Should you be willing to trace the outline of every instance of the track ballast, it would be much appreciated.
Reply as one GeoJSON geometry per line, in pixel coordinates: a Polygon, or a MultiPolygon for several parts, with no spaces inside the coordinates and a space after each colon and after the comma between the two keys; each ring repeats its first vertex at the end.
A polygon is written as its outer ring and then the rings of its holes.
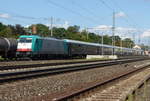
{"type": "Polygon", "coordinates": [[[2,72],[1,70],[0,73],[0,83],[4,83],[12,81],[20,80],[24,79],[28,79],[36,77],[44,76],[49,75],[54,75],[62,73],[70,72],[74,71],[78,71],[88,69],[97,68],[107,66],[119,64],[131,62],[143,60],[145,60],[145,58],[138,58],[136,59],[126,59],[116,60],[106,61],[102,61],[98,62],[100,61],[92,62],[90,60],[89,64],[88,62],[84,63],[86,62],[80,63],[82,62],[77,63],[77,62],[70,64],[63,63],[63,66],[62,64],[55,66],[45,66],[45,65],[41,67],[37,67],[37,64],[35,67],[30,66],[27,68],[22,68],[16,69],[16,67],[10,69],[6,68],[3,68],[2,72]]]}

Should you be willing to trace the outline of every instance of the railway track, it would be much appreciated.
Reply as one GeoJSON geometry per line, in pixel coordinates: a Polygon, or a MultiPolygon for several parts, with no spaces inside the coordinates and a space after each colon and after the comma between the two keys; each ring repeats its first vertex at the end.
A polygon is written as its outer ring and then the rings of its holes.
{"type": "MultiPolygon", "coordinates": [[[[100,59],[96,60],[91,60],[79,59],[75,60],[77,59],[69,60],[46,60],[38,61],[40,60],[36,61],[15,61],[5,62],[1,62],[0,66],[0,70],[4,70],[17,69],[29,68],[38,67],[52,66],[61,65],[73,64],[86,63],[93,62],[97,62],[101,61],[102,62],[107,61],[111,61],[109,62],[114,61],[126,59],[129,59],[129,57],[125,57],[125,58],[120,57],[120,59],[110,60],[98,60],[100,59]]],[[[149,58],[147,57],[134,57],[135,59],[140,58],[149,58]]]]}
{"type": "Polygon", "coordinates": [[[45,60],[41,61],[23,61],[19,62],[21,61],[17,62],[19,61],[10,62],[6,63],[7,62],[0,64],[0,70],[4,70],[17,69],[30,68],[41,67],[50,66],[63,65],[72,64],[87,63],[91,62],[106,61],[111,61],[109,60],[85,60],[79,59],[81,60],[52,60],[48,61],[50,60],[47,60],[43,61],[45,60]]]}
{"type": "Polygon", "coordinates": [[[87,69],[97,68],[107,66],[119,64],[133,62],[138,61],[145,60],[145,58],[139,58],[137,59],[128,59],[116,60],[106,61],[102,61],[98,62],[100,61],[85,63],[84,62],[82,63],[68,64],[68,63],[64,65],[63,63],[63,65],[61,64],[56,66],[52,66],[36,67],[37,68],[33,67],[27,68],[11,69],[13,68],[9,69],[7,68],[5,71],[4,69],[0,71],[0,83],[4,83],[18,80],[27,79],[31,79],[29,78],[44,76],[49,75],[53,75],[63,73],[69,72],[82,70],[87,69]]]}
{"type": "Polygon", "coordinates": [[[103,87],[105,88],[100,87],[102,88],[98,87],[96,88],[91,91],[86,92],[84,94],[80,94],[80,98],[79,95],[77,98],[77,96],[72,99],[72,101],[149,101],[150,97],[150,90],[149,92],[150,86],[149,87],[150,83],[150,68],[146,68],[139,71],[135,72],[122,78],[115,80],[114,81],[109,83],[104,86],[103,87]]]}
{"type": "MultiPolygon", "coordinates": [[[[120,89],[125,89],[125,87],[129,89],[127,85],[127,83],[132,83],[133,85],[134,81],[128,80],[128,82],[126,82],[126,86],[124,83],[124,86],[120,86],[120,88],[119,90],[116,86],[116,91],[115,88],[109,89],[109,92],[103,91],[105,92],[100,92],[99,89],[103,88],[101,87],[108,84],[120,79],[130,77],[130,76],[136,74],[134,73],[138,73],[142,71],[147,71],[146,67],[150,66],[150,63],[146,63],[146,64],[143,65],[143,64],[136,67],[136,69],[131,70],[133,71],[124,72],[124,73],[111,78],[106,80],[102,82],[98,82],[84,86],[85,87],[71,92],[70,92],[60,95],[57,97],[57,95],[54,99],[53,97],[53,101],[83,101],[81,100],[88,101],[112,101],[112,99],[114,99],[113,101],[121,101],[119,100],[114,100],[116,99],[121,99],[121,94],[123,95],[120,91],[124,92],[120,89]],[[95,95],[93,95],[94,93],[95,95]],[[96,94],[95,93],[96,91],[96,94]]],[[[141,78],[137,78],[136,81],[139,81],[140,79],[141,78]]],[[[40,98],[43,99],[45,98],[40,98]]]]}

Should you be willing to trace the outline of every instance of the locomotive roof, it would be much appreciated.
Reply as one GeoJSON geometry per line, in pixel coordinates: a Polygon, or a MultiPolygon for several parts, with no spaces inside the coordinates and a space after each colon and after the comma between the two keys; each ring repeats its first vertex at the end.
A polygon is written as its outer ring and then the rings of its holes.
{"type": "Polygon", "coordinates": [[[59,39],[51,37],[41,37],[41,39],[46,39],[50,40],[63,41],[62,39],[59,39]]]}
{"type": "Polygon", "coordinates": [[[36,35],[22,35],[18,38],[40,38],[40,36],[36,35]]]}

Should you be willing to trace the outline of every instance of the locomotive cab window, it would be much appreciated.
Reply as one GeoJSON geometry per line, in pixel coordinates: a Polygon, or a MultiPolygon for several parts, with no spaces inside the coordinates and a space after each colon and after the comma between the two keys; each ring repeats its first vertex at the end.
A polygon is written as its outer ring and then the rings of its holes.
{"type": "Polygon", "coordinates": [[[22,43],[31,43],[32,42],[32,38],[20,38],[19,42],[22,43]]]}
{"type": "Polygon", "coordinates": [[[26,38],[26,43],[31,43],[32,42],[32,38],[26,38]]]}
{"type": "Polygon", "coordinates": [[[24,43],[25,42],[25,38],[20,38],[19,41],[20,43],[24,43]]]}

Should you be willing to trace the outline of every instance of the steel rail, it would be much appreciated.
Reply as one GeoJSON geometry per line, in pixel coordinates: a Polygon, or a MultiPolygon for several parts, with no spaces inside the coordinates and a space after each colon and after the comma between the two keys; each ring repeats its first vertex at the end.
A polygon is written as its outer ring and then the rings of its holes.
{"type": "Polygon", "coordinates": [[[109,62],[111,61],[101,62],[90,63],[88,64],[72,65],[58,66],[57,68],[57,66],[54,68],[48,67],[42,68],[44,67],[40,68],[34,68],[30,70],[22,69],[24,70],[10,71],[1,71],[0,74],[0,83],[3,83],[13,81],[24,79],[28,79],[30,78],[44,76],[49,75],[53,75],[63,73],[69,72],[82,70],[96,68],[107,66],[115,65],[119,64],[132,62],[137,61],[145,60],[145,58],[139,58],[141,59],[137,58],[139,59],[131,59],[117,60],[113,61],[109,62]]]}
{"type": "Polygon", "coordinates": [[[146,64],[139,67],[141,68],[137,68],[133,70],[127,72],[123,72],[125,73],[119,75],[116,77],[111,78],[102,82],[99,82],[92,85],[86,86],[83,88],[75,91],[60,95],[54,98],[53,101],[75,101],[83,96],[81,95],[82,93],[84,98],[86,95],[89,95],[90,90],[92,94],[92,91],[94,91],[99,87],[114,81],[127,76],[133,74],[137,72],[139,72],[150,66],[150,63],[148,63],[146,64]]]}
{"type": "MultiPolygon", "coordinates": [[[[78,61],[80,60],[75,61],[71,61],[61,62],[58,63],[58,62],[42,63],[36,63],[30,64],[26,64],[12,65],[0,65],[0,70],[5,70],[16,69],[31,68],[39,67],[52,66],[62,65],[73,64],[85,63],[94,62],[102,62],[111,61],[109,62],[114,61],[128,59],[130,58],[120,58],[122,59],[108,60],[84,60],[78,61]]],[[[134,59],[138,58],[142,58],[140,57],[137,57],[134,59]]],[[[149,58],[147,57],[141,57],[144,58],[149,58]]]]}

